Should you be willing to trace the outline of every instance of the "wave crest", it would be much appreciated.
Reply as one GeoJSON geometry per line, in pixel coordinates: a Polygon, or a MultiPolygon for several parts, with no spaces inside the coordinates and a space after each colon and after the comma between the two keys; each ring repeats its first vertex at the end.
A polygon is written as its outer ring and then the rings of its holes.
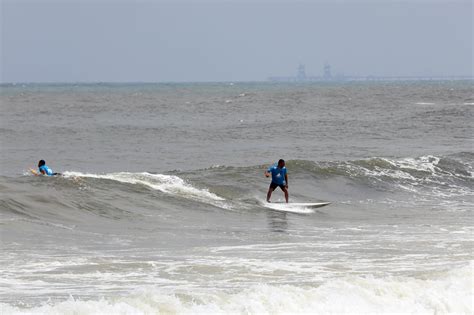
{"type": "Polygon", "coordinates": [[[416,158],[393,159],[377,157],[362,160],[346,161],[315,162],[302,160],[288,161],[287,166],[291,173],[308,173],[319,179],[340,176],[368,186],[389,190],[398,189],[423,194],[433,194],[447,197],[473,195],[472,188],[474,184],[474,172],[470,163],[451,158],[427,155],[416,158]]]}
{"type": "Polygon", "coordinates": [[[85,178],[104,179],[123,183],[143,185],[154,190],[157,190],[167,194],[193,200],[211,204],[221,207],[226,205],[222,202],[226,200],[205,189],[199,189],[193,186],[178,176],[161,174],[154,174],[146,172],[138,173],[123,172],[104,174],[95,174],[75,172],[65,172],[63,175],[67,178],[85,178]]]}

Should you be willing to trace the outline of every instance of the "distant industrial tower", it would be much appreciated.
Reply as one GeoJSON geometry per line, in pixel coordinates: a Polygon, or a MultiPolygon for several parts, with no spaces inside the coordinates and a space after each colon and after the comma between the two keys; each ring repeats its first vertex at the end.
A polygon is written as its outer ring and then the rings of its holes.
{"type": "Polygon", "coordinates": [[[324,67],[324,71],[323,78],[327,80],[330,80],[332,77],[331,70],[331,66],[327,63],[325,63],[324,67]]]}
{"type": "Polygon", "coordinates": [[[300,64],[298,68],[297,76],[297,80],[300,81],[304,81],[306,80],[306,76],[305,67],[304,65],[300,64]]]}

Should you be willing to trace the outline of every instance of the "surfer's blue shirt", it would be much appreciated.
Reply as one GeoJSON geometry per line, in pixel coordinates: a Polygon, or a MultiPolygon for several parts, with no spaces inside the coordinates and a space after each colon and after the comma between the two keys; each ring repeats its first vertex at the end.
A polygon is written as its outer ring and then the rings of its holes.
{"type": "Polygon", "coordinates": [[[277,165],[272,165],[274,166],[269,167],[267,171],[272,174],[272,183],[274,183],[278,185],[286,185],[285,176],[287,174],[287,170],[285,166],[284,167],[280,169],[277,165]]]}
{"type": "Polygon", "coordinates": [[[50,176],[54,175],[53,174],[53,171],[46,165],[44,165],[40,167],[39,166],[39,170],[41,174],[43,170],[45,174],[45,175],[50,176]]]}

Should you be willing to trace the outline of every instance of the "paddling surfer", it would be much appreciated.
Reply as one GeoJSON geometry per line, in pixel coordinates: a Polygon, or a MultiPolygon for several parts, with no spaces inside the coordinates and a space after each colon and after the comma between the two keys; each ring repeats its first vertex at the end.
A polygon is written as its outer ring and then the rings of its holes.
{"type": "Polygon", "coordinates": [[[270,200],[272,193],[276,188],[276,187],[280,187],[283,192],[284,192],[285,196],[286,203],[288,203],[289,198],[288,187],[288,179],[287,170],[285,166],[285,161],[281,158],[276,165],[273,165],[266,170],[265,174],[266,178],[272,176],[272,181],[269,187],[267,194],[267,202],[270,202],[270,200]]]}
{"type": "Polygon", "coordinates": [[[37,175],[41,175],[52,176],[60,175],[62,174],[53,172],[51,168],[47,166],[44,160],[40,160],[38,164],[38,172],[31,170],[33,174],[37,175]]]}

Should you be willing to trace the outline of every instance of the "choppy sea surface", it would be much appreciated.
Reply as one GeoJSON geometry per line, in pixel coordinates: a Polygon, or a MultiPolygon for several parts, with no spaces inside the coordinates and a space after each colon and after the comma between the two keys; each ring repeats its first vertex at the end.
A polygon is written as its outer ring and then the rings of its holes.
{"type": "MultiPolygon", "coordinates": [[[[474,95],[472,82],[423,82],[316,84],[225,83],[187,84],[29,84],[1,85],[0,228],[0,314],[207,314],[372,313],[473,314],[474,255],[473,250],[474,168],[473,131],[474,95]],[[331,205],[316,209],[300,208],[290,212],[269,210],[264,203],[269,180],[262,175],[265,169],[282,157],[288,164],[290,202],[330,201],[331,205]],[[43,158],[60,177],[35,177],[28,172],[43,158]]],[[[272,200],[283,201],[282,191],[275,190],[272,200]]]]}

